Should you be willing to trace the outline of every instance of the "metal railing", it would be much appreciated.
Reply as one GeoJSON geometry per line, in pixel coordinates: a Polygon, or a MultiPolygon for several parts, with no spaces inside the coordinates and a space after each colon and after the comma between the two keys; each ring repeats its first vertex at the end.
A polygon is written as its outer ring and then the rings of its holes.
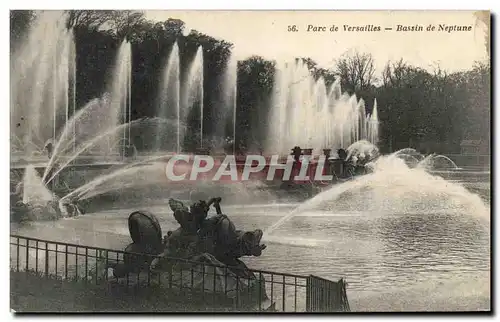
{"type": "Polygon", "coordinates": [[[15,235],[10,235],[11,254],[10,259],[10,271],[32,273],[39,277],[77,283],[81,282],[90,285],[105,285],[118,287],[126,292],[140,290],[152,290],[157,298],[161,294],[169,299],[193,304],[193,311],[200,306],[233,311],[317,312],[350,311],[346,293],[346,282],[342,279],[336,282],[313,276],[307,276],[231,267],[205,262],[208,258],[201,257],[195,261],[173,258],[161,258],[161,269],[150,269],[153,256],[103,248],[51,241],[15,235]],[[138,269],[130,271],[117,277],[108,269],[122,266],[124,261],[135,263],[138,269]]]}
{"type": "Polygon", "coordinates": [[[322,312],[345,311],[350,311],[349,304],[346,293],[346,282],[342,279],[337,282],[335,282],[315,276],[309,275],[307,282],[307,296],[306,311],[311,312],[322,312]]]}

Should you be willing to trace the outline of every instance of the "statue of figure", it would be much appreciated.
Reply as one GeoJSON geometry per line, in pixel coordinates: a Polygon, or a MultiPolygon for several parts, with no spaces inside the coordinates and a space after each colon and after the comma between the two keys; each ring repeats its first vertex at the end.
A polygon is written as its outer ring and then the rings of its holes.
{"type": "Polygon", "coordinates": [[[219,204],[222,198],[213,198],[206,202],[201,200],[193,204],[189,210],[181,201],[173,199],[169,199],[169,204],[174,213],[174,217],[181,227],[164,238],[166,243],[168,254],[183,255],[187,255],[188,252],[207,253],[211,254],[220,261],[224,263],[234,262],[234,260],[243,256],[260,256],[266,245],[259,245],[263,234],[261,230],[250,231],[244,232],[236,229],[234,223],[225,215],[221,212],[219,204]],[[218,214],[207,219],[209,208],[214,204],[218,214]]]}
{"type": "Polygon", "coordinates": [[[201,200],[195,203],[188,209],[181,201],[170,198],[169,201],[169,205],[174,213],[174,217],[181,227],[180,227],[185,234],[195,234],[200,227],[201,223],[206,217],[209,209],[209,205],[205,201],[201,200]]]}

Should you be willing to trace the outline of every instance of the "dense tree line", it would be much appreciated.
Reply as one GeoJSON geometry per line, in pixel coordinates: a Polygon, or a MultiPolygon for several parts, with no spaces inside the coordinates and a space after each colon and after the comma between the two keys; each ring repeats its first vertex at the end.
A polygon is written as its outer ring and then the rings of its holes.
{"type": "MultiPolygon", "coordinates": [[[[478,62],[468,71],[449,73],[438,67],[431,71],[409,65],[403,60],[388,62],[380,76],[376,75],[373,58],[370,54],[356,52],[340,57],[331,69],[320,68],[311,58],[302,58],[316,78],[323,77],[328,86],[340,77],[343,90],[365,100],[367,112],[372,112],[374,97],[378,100],[381,139],[379,146],[386,151],[412,146],[427,152],[446,153],[458,153],[463,139],[486,140],[489,144],[490,132],[490,63],[478,62]]],[[[173,45],[177,41],[180,53],[181,80],[186,77],[188,64],[193,58],[199,45],[203,45],[204,63],[204,137],[216,132],[217,107],[221,102],[222,79],[233,45],[192,29],[187,35],[184,23],[177,19],[155,22],[147,20],[141,11],[108,11],[76,10],[67,12],[67,27],[74,29],[77,52],[77,105],[82,106],[91,99],[101,95],[108,88],[115,59],[120,44],[125,38],[132,43],[132,119],[155,115],[157,99],[162,71],[173,45]]],[[[237,146],[243,149],[258,145],[264,138],[276,63],[257,56],[238,62],[237,103],[237,146]]],[[[11,50],[19,45],[36,14],[29,11],[11,11],[11,50]]],[[[188,145],[195,146],[197,142],[184,142],[188,145]]],[[[194,125],[196,120],[194,116],[190,119],[194,125]]],[[[233,129],[227,128],[226,133],[231,133],[233,129]]]]}

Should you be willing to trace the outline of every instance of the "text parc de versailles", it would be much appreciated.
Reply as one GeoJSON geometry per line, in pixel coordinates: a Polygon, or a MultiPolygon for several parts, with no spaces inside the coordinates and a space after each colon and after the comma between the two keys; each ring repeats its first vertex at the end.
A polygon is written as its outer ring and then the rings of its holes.
{"type": "MultiPolygon", "coordinates": [[[[467,32],[472,30],[472,25],[451,25],[443,24],[431,25],[426,27],[422,25],[405,25],[397,24],[395,28],[384,28],[400,32],[430,31],[447,32],[449,33],[454,32],[467,32]]],[[[345,24],[341,26],[344,32],[377,32],[382,30],[381,26],[377,25],[367,24],[369,25],[349,25],[345,24]]],[[[312,25],[308,25],[307,31],[325,31],[327,30],[322,30],[318,27],[312,25]]],[[[330,31],[339,31],[339,26],[333,25],[330,29],[330,31]]]]}

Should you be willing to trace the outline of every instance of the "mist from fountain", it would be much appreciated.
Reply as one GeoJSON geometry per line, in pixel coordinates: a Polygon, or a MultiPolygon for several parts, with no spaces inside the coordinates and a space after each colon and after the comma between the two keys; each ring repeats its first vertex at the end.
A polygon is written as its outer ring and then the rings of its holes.
{"type": "Polygon", "coordinates": [[[200,142],[203,142],[203,120],[204,98],[204,69],[203,50],[202,46],[199,46],[195,56],[189,66],[186,81],[184,85],[183,96],[182,98],[184,102],[181,115],[180,116],[183,122],[188,123],[187,116],[195,107],[199,107],[199,118],[200,126],[199,124],[200,142]]]}
{"type": "Polygon", "coordinates": [[[75,99],[76,53],[73,32],[65,28],[65,15],[60,12],[48,11],[39,13],[29,32],[27,39],[12,56],[11,65],[11,102],[10,106],[11,114],[11,135],[23,141],[24,154],[30,156],[33,151],[43,149],[43,144],[50,139],[55,141],[58,131],[73,112],[75,108],[75,99]],[[37,146],[36,150],[33,145],[37,146]]]}
{"type": "Polygon", "coordinates": [[[162,75],[160,90],[158,95],[157,116],[164,119],[169,119],[176,120],[176,137],[175,146],[165,146],[165,142],[170,143],[171,141],[166,138],[165,130],[160,128],[158,130],[156,134],[156,142],[153,148],[157,151],[166,150],[170,151],[174,150],[179,153],[182,150],[181,145],[182,128],[181,121],[184,111],[181,111],[180,78],[180,60],[178,43],[175,42],[172,48],[162,75]]]}
{"type": "Polygon", "coordinates": [[[480,219],[489,221],[490,210],[480,196],[469,191],[461,184],[448,181],[441,177],[433,175],[421,167],[409,168],[396,152],[390,155],[379,157],[373,164],[372,173],[358,177],[348,182],[336,185],[308,200],[265,230],[265,234],[269,235],[284,223],[297,214],[310,211],[340,212],[361,212],[367,215],[379,215],[432,214],[449,213],[457,215],[469,215],[476,216],[480,219]]]}
{"type": "Polygon", "coordinates": [[[293,63],[279,63],[276,68],[270,115],[271,115],[268,137],[266,144],[266,153],[273,153],[288,154],[291,147],[298,145],[302,147],[313,148],[317,153],[321,149],[346,147],[357,141],[364,139],[376,144],[378,140],[378,114],[376,101],[371,116],[367,116],[364,100],[357,100],[356,95],[341,94],[341,87],[339,81],[334,82],[328,90],[322,77],[316,80],[305,63],[301,60],[297,60],[293,63]]]}
{"type": "Polygon", "coordinates": [[[22,199],[23,203],[28,204],[32,206],[45,206],[47,202],[53,200],[53,195],[51,191],[46,187],[42,180],[40,176],[33,165],[28,165],[25,169],[23,178],[22,191],[23,195],[22,199]]]}

